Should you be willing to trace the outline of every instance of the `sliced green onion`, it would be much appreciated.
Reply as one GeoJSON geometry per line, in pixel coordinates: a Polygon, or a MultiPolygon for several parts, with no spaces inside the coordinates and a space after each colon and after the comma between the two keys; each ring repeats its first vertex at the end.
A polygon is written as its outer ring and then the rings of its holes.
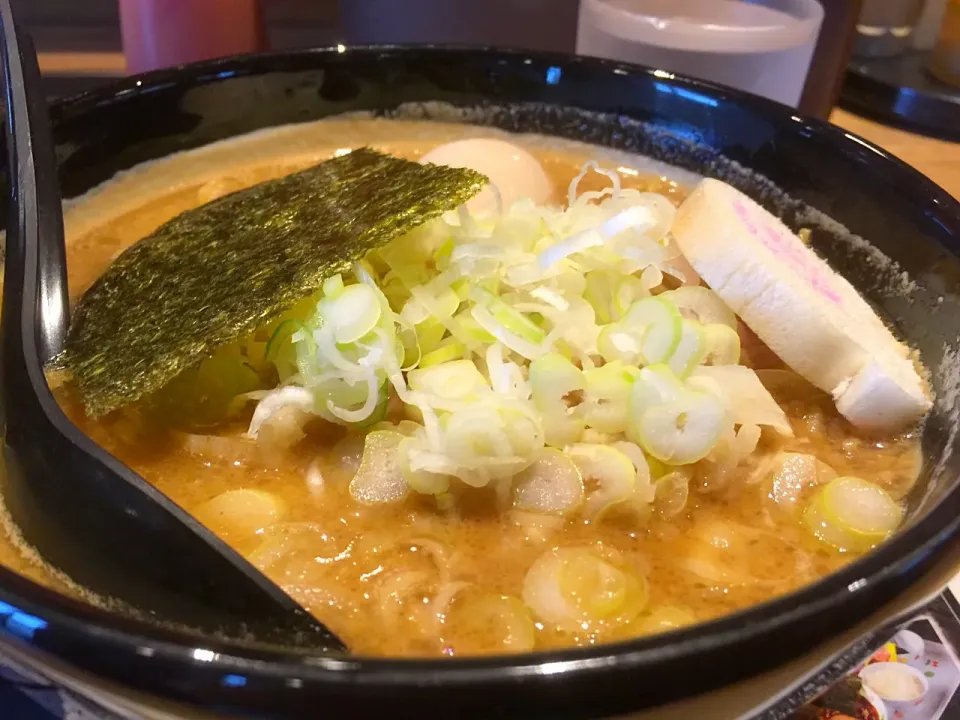
{"type": "Polygon", "coordinates": [[[469,280],[464,278],[453,282],[450,288],[461,302],[468,299],[471,286],[469,280]]]}
{"type": "Polygon", "coordinates": [[[652,482],[651,458],[647,457],[639,446],[634,443],[626,441],[616,441],[611,445],[630,459],[636,471],[635,492],[638,501],[642,503],[650,503],[654,498],[654,490],[652,482]]]}
{"type": "Polygon", "coordinates": [[[305,326],[299,320],[287,319],[280,323],[276,328],[267,343],[264,354],[265,361],[273,364],[277,370],[281,382],[298,371],[297,358],[297,350],[292,339],[296,332],[305,332],[305,326]]]}
{"type": "Polygon", "coordinates": [[[467,330],[459,320],[463,315],[463,311],[452,318],[444,315],[443,308],[438,307],[436,300],[427,292],[420,287],[413,287],[410,291],[412,297],[428,309],[432,318],[441,323],[453,337],[460,341],[472,352],[481,352],[483,341],[467,330]]]}
{"type": "Polygon", "coordinates": [[[703,324],[719,324],[737,330],[737,320],[736,315],[716,293],[706,287],[689,285],[662,293],[658,297],[673,304],[682,314],[703,324]]]}
{"type": "Polygon", "coordinates": [[[532,297],[541,300],[556,309],[562,312],[568,311],[570,307],[569,301],[564,298],[563,295],[548,287],[544,286],[538,286],[528,292],[532,297]]]}
{"type": "Polygon", "coordinates": [[[471,406],[453,412],[445,418],[445,425],[443,429],[443,456],[450,465],[448,473],[454,475],[467,484],[476,487],[486,486],[492,479],[512,477],[527,466],[534,453],[543,447],[543,438],[539,426],[531,417],[506,407],[485,406],[471,406]]]}
{"type": "Polygon", "coordinates": [[[234,489],[222,493],[200,505],[193,514],[201,523],[233,542],[252,539],[258,531],[281,520],[287,510],[281,500],[273,494],[265,491],[252,489],[234,489]]]}
{"type": "Polygon", "coordinates": [[[645,456],[650,470],[651,480],[654,481],[658,480],[669,473],[674,469],[670,466],[656,459],[649,456],[645,456]]]}
{"type": "Polygon", "coordinates": [[[632,305],[623,320],[625,325],[644,329],[641,345],[641,354],[645,365],[660,363],[666,361],[675,351],[682,335],[682,317],[676,306],[659,296],[641,299],[632,305]]]}
{"type": "Polygon", "coordinates": [[[771,476],[769,495],[781,508],[792,514],[797,511],[805,494],[814,488],[835,478],[837,473],[828,465],[811,454],[783,452],[777,455],[770,468],[771,476]]]}
{"type": "Polygon", "coordinates": [[[627,436],[642,447],[644,451],[661,461],[673,465],[684,465],[694,463],[706,456],[719,441],[725,429],[732,424],[724,404],[713,394],[692,391],[686,391],[677,398],[667,402],[650,406],[628,424],[627,436]]]}
{"type": "Polygon", "coordinates": [[[564,357],[556,353],[549,353],[531,362],[529,369],[529,379],[533,401],[542,417],[545,441],[549,445],[561,448],[576,441],[580,436],[585,426],[585,421],[577,409],[584,398],[583,392],[586,386],[583,372],[564,357]]]}
{"type": "Polygon", "coordinates": [[[295,346],[297,367],[298,372],[303,379],[305,385],[312,385],[317,377],[323,375],[326,369],[322,365],[319,353],[319,349],[314,332],[305,329],[295,333],[292,337],[295,346]]]}
{"type": "Polygon", "coordinates": [[[436,318],[430,317],[415,326],[416,345],[420,348],[421,353],[428,354],[438,348],[447,332],[446,326],[436,318]]]}
{"type": "Polygon", "coordinates": [[[337,297],[344,289],[344,283],[341,275],[339,273],[324,280],[322,287],[323,293],[326,297],[333,298],[337,297]]]}
{"type": "Polygon", "coordinates": [[[533,320],[505,305],[498,305],[491,310],[491,314],[496,321],[510,332],[532,343],[541,343],[547,334],[533,320]]]}
{"type": "Polygon", "coordinates": [[[721,399],[728,409],[735,424],[767,425],[773,428],[779,433],[788,437],[793,435],[791,423],[782,409],[761,382],[755,371],[748,367],[739,365],[716,365],[696,367],[687,382],[690,387],[710,393],[721,399]]]}
{"type": "Polygon", "coordinates": [[[457,601],[449,612],[448,629],[444,633],[449,639],[454,655],[491,653],[490,638],[496,638],[497,644],[495,651],[511,653],[528,652],[535,647],[535,628],[529,610],[517,597],[502,595],[484,595],[463,602],[457,601]]]}
{"type": "Polygon", "coordinates": [[[613,565],[589,550],[578,548],[565,548],[550,551],[539,558],[524,577],[523,600],[542,621],[564,632],[583,632],[596,623],[613,624],[630,621],[640,613],[647,604],[649,593],[645,579],[639,575],[613,565]]]}
{"type": "Polygon", "coordinates": [[[534,419],[535,415],[512,409],[508,406],[504,406],[498,413],[503,419],[505,432],[510,441],[514,453],[524,458],[524,466],[535,453],[544,447],[544,441],[541,428],[538,422],[534,419]]]}
{"type": "Polygon", "coordinates": [[[325,297],[318,306],[318,314],[323,318],[325,325],[331,329],[336,344],[345,345],[355,342],[373,330],[380,318],[382,310],[377,292],[364,282],[345,287],[336,297],[325,297]]]}
{"type": "Polygon", "coordinates": [[[340,421],[351,424],[376,422],[383,418],[375,415],[378,406],[386,403],[386,392],[381,380],[374,372],[370,370],[363,379],[334,381],[321,388],[317,387],[317,394],[323,401],[325,410],[331,415],[334,421],[340,421]],[[355,407],[359,402],[360,408],[355,407]]]}
{"type": "Polygon", "coordinates": [[[739,335],[736,330],[721,324],[709,324],[704,327],[706,354],[702,363],[709,365],[735,365],[739,363],[741,354],[741,343],[739,335]]]}
{"type": "Polygon", "coordinates": [[[544,448],[535,455],[531,464],[513,478],[513,504],[518,510],[545,514],[566,515],[572,514],[581,504],[584,492],[582,479],[577,465],[564,453],[552,448],[544,448]]]}
{"type": "Polygon", "coordinates": [[[434,253],[433,258],[435,267],[442,271],[448,268],[450,264],[450,256],[456,244],[452,236],[444,240],[434,253]]]}
{"type": "Polygon", "coordinates": [[[270,362],[275,362],[281,350],[281,346],[285,344],[296,332],[306,330],[302,322],[292,319],[288,319],[283,321],[277,326],[267,342],[264,355],[266,360],[270,362]]]}
{"type": "MultiPolygon", "coordinates": [[[[313,415],[368,430],[386,416],[387,403],[401,402],[399,412],[418,421],[397,445],[396,466],[403,487],[436,497],[438,505],[449,508],[463,496],[450,483],[496,489],[501,506],[512,498],[519,512],[568,514],[582,502],[588,519],[597,523],[608,512],[645,518],[670,484],[652,486],[651,474],[661,478],[709,453],[713,464],[754,451],[760,423],[784,423],[774,404],[731,403],[717,370],[740,369],[736,318],[713,292],[703,287],[663,292],[664,274],[678,258],[665,237],[674,208],[665,198],[615,186],[601,192],[585,192],[566,210],[518,201],[497,215],[438,218],[379,249],[347,274],[326,278],[321,290],[281,319],[310,318],[301,325],[278,321],[253,335],[242,351],[256,359],[259,383],[271,377],[262,367],[272,361],[282,380],[301,395],[266,394],[254,414],[260,424],[270,409],[291,407],[298,423],[313,415]],[[576,463],[590,465],[590,488],[585,494],[576,463]],[[559,451],[572,448],[578,460],[559,451]],[[744,418],[738,434],[732,422],[744,418]]],[[[768,400],[744,384],[751,378],[736,376],[737,388],[751,389],[750,399],[768,400]]],[[[380,424],[374,432],[395,433],[396,429],[380,424]]]]}
{"type": "Polygon", "coordinates": [[[471,310],[471,315],[480,327],[512,351],[530,360],[536,359],[547,351],[544,347],[510,331],[494,318],[486,308],[476,305],[471,310]]]}
{"type": "Polygon", "coordinates": [[[685,508],[689,494],[690,474],[681,470],[677,470],[665,474],[656,481],[655,486],[654,506],[661,517],[668,519],[678,515],[685,508]]]}
{"type": "Polygon", "coordinates": [[[470,339],[475,345],[488,345],[497,341],[495,337],[482,328],[478,322],[473,318],[469,309],[459,312],[452,320],[456,322],[460,332],[470,339]]]}
{"type": "Polygon", "coordinates": [[[566,453],[579,469],[582,476],[589,481],[597,482],[597,488],[587,496],[584,515],[589,518],[597,517],[613,505],[629,499],[634,493],[636,482],[636,469],[630,458],[618,449],[607,445],[575,444],[566,449],[566,453]]]}
{"type": "Polygon", "coordinates": [[[648,408],[677,399],[685,392],[685,386],[668,365],[664,364],[659,364],[641,368],[631,388],[628,408],[629,418],[632,423],[636,423],[641,415],[648,408]]]}
{"type": "Polygon", "coordinates": [[[640,365],[644,360],[641,352],[644,328],[631,327],[622,322],[615,322],[603,326],[597,340],[597,349],[607,363],[617,361],[629,365],[640,365]]]}
{"type": "Polygon", "coordinates": [[[682,379],[687,377],[696,367],[702,363],[706,355],[706,339],[703,327],[699,322],[683,319],[681,329],[681,338],[675,350],[666,363],[677,376],[682,379]]]}
{"type": "Polygon", "coordinates": [[[598,323],[603,325],[611,323],[615,319],[612,313],[613,300],[612,283],[610,275],[603,271],[595,270],[585,273],[585,283],[584,297],[594,309],[598,323]]]}
{"type": "Polygon", "coordinates": [[[616,434],[624,431],[627,423],[628,403],[636,369],[622,363],[615,361],[606,364],[599,368],[584,371],[585,401],[582,406],[584,419],[587,426],[606,433],[616,434]]]}
{"type": "Polygon", "coordinates": [[[418,365],[419,368],[425,368],[461,359],[465,357],[467,351],[465,346],[458,341],[452,338],[442,343],[434,350],[423,355],[418,365]]]}
{"type": "Polygon", "coordinates": [[[300,386],[290,385],[273,390],[260,400],[256,407],[246,435],[252,439],[256,439],[261,428],[279,413],[289,407],[295,408],[304,412],[312,412],[316,410],[316,397],[312,391],[300,386]]]}
{"type": "Polygon", "coordinates": [[[903,514],[902,507],[881,487],[857,477],[838,477],[827,484],[816,496],[804,512],[803,520],[808,529],[822,541],[843,551],[866,551],[878,545],[897,529],[901,522],[903,514]]]}
{"type": "Polygon", "coordinates": [[[409,437],[416,435],[423,427],[421,424],[407,420],[401,420],[396,427],[397,431],[409,437]]]}
{"type": "MultiPolygon", "coordinates": [[[[412,457],[421,450],[421,444],[418,438],[414,436],[408,436],[398,442],[397,453],[401,474],[410,488],[419,493],[429,495],[441,495],[449,489],[450,481],[450,475],[433,473],[425,470],[412,470],[412,457]]],[[[402,421],[401,426],[405,423],[410,421],[402,421]]]]}
{"type": "Polygon", "coordinates": [[[471,360],[456,360],[432,366],[408,371],[407,381],[411,389],[433,395],[446,400],[464,400],[475,399],[479,394],[491,391],[486,379],[471,360]]]}
{"type": "Polygon", "coordinates": [[[649,295],[641,279],[633,276],[626,276],[619,279],[613,294],[613,307],[617,317],[624,317],[629,311],[634,302],[649,295]]]}
{"type": "Polygon", "coordinates": [[[456,312],[461,302],[455,291],[450,288],[445,288],[435,295],[427,308],[421,300],[428,291],[417,288],[420,299],[412,297],[408,300],[401,311],[400,316],[403,321],[416,325],[432,320],[435,323],[440,323],[441,320],[452,317],[456,312]]]}
{"type": "Polygon", "coordinates": [[[406,437],[400,433],[391,431],[374,431],[367,434],[364,440],[364,451],[359,469],[349,484],[349,490],[354,499],[364,504],[374,505],[398,502],[408,494],[408,485],[402,474],[397,450],[400,444],[406,437]]]}
{"type": "Polygon", "coordinates": [[[635,617],[647,603],[647,590],[645,581],[641,582],[640,577],[600,559],[588,552],[571,551],[562,558],[559,576],[560,592],[567,597],[574,598],[579,610],[588,618],[605,619],[619,616],[623,619],[635,617]]]}
{"type": "Polygon", "coordinates": [[[486,309],[497,323],[509,332],[530,343],[538,344],[542,342],[546,335],[542,328],[521,313],[512,308],[502,300],[491,293],[481,288],[472,288],[471,297],[477,304],[486,309]]]}

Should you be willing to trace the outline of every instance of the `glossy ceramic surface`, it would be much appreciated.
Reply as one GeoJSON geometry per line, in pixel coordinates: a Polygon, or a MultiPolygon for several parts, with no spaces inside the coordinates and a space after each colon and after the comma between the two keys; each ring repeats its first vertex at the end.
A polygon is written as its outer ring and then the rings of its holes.
{"type": "MultiPolygon", "coordinates": [[[[567,56],[433,48],[355,49],[247,57],[197,65],[131,78],[115,86],[55,104],[52,114],[64,198],[73,197],[135,163],[256,129],[360,110],[451,118],[426,102],[441,101],[464,109],[460,118],[512,130],[546,133],[639,152],[689,170],[727,180],[754,196],[795,228],[812,226],[814,245],[892,319],[932,368],[940,398],[923,441],[930,460],[911,503],[912,520],[892,541],[842,571],[796,593],[719,620],[658,637],[589,649],[491,659],[428,661],[314,657],[273,647],[196,636],[88,607],[0,569],[0,642],[69,674],[75,666],[127,689],[217,712],[262,717],[473,717],[576,718],[623,714],[728,686],[789,663],[865,620],[875,625],[891,619],[899,595],[939,578],[957,550],[960,508],[954,441],[957,390],[954,346],[960,333],[960,206],[941,189],[867,142],[771,102],[653,70],[567,56]],[[841,225],[871,242],[918,282],[907,294],[889,292],[890,278],[863,262],[866,251],[841,225]]],[[[784,683],[802,671],[786,669],[784,683]]]]}

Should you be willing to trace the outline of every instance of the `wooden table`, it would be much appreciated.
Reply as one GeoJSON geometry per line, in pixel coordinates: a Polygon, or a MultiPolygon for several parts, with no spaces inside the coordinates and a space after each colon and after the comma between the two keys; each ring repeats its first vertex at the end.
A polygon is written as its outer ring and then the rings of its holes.
{"type": "Polygon", "coordinates": [[[914,167],[952,194],[956,198],[960,199],[960,144],[929,138],[889,127],[863,118],[837,108],[830,117],[831,122],[878,145],[914,167]]]}

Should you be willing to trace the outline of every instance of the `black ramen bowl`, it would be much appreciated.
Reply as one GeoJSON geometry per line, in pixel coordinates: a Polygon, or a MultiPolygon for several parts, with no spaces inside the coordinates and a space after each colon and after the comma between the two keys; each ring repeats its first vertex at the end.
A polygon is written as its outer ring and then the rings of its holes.
{"type": "Polygon", "coordinates": [[[723,179],[751,195],[794,228],[813,227],[813,245],[884,313],[925,358],[939,397],[924,434],[925,466],[909,502],[908,521],[892,540],[831,576],[798,591],[714,621],[653,637],[583,649],[484,659],[414,660],[315,657],[279,647],[195,635],[84,604],[0,568],[0,651],[107,706],[138,716],[148,708],[165,708],[171,717],[230,715],[277,718],[338,717],[579,718],[628,715],[663,718],[779,717],[870,651],[870,632],[888,631],[910,610],[939,590],[957,566],[960,522],[957,425],[960,372],[960,207],[947,193],[878,147],[828,124],[798,116],[790,108],[732,90],[641,67],[560,55],[423,47],[334,49],[227,59],[148,74],[54,104],[51,111],[63,196],[73,198],[137,163],[258,129],[357,111],[498,126],[510,131],[543,133],[641,153],[679,168],[723,179]]]}

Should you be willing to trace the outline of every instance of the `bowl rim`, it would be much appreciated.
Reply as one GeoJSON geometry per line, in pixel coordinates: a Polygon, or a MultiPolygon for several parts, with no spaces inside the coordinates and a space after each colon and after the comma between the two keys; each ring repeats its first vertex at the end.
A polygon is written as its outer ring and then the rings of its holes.
{"type": "MultiPolygon", "coordinates": [[[[199,646],[214,651],[214,658],[202,664],[228,673],[240,667],[259,676],[294,677],[334,684],[408,686],[435,685],[441,677],[445,684],[467,686],[536,676],[598,673],[610,668],[629,669],[730,646],[804,620],[814,619],[837,604],[865,595],[917,565],[945,555],[949,545],[960,537],[960,483],[956,483],[936,506],[873,551],[812,584],[721,617],[661,634],[583,648],[537,651],[520,655],[455,658],[405,658],[358,656],[322,656],[302,650],[205,637],[198,645],[198,635],[118,614],[59,593],[0,566],[0,594],[88,640],[117,646],[153,648],[151,655],[174,661],[193,661],[193,651],[199,646]]],[[[949,217],[954,234],[960,237],[960,202],[909,165],[869,141],[822,120],[799,116],[793,108],[727,87],[629,63],[560,53],[431,44],[338,46],[233,56],[134,75],[92,90],[57,100],[50,107],[54,128],[62,119],[83,114],[89,108],[113,104],[175,84],[211,81],[227,72],[233,75],[259,75],[275,61],[293,59],[322,63],[359,56],[426,55],[463,60],[473,53],[507,59],[531,58],[541,63],[585,67],[597,73],[656,77],[658,81],[734,101],[746,110],[779,121],[793,120],[839,149],[869,153],[869,160],[889,172],[899,173],[949,217]]]]}

